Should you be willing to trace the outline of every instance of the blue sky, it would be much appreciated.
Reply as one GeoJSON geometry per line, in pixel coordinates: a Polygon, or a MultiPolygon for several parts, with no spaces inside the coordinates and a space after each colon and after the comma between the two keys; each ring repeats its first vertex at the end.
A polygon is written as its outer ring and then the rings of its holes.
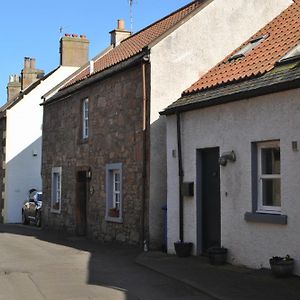
{"type": "MultiPolygon", "coordinates": [[[[0,68],[0,106],[6,102],[6,88],[9,74],[20,74],[23,64],[24,57],[27,56],[36,58],[36,64],[37,68],[45,70],[46,73],[56,68],[59,64],[59,40],[61,36],[59,29],[61,27],[65,28],[63,33],[70,33],[85,34],[90,41],[90,58],[94,57],[98,53],[109,45],[110,41],[109,31],[115,29],[117,24],[117,19],[125,19],[126,28],[130,30],[130,9],[128,0],[111,0],[107,1],[93,0],[78,1],[74,0],[50,0],[46,1],[30,0],[16,0],[12,1],[1,1],[0,12],[1,53],[0,68]]],[[[133,14],[134,18],[133,31],[135,32],[190,2],[192,0],[133,0],[133,14]]]]}

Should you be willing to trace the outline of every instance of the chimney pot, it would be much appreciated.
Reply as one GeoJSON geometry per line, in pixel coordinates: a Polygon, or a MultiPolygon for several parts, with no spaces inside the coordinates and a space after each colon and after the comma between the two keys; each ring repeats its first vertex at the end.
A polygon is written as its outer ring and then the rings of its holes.
{"type": "Polygon", "coordinates": [[[124,19],[119,19],[118,21],[118,25],[117,29],[120,30],[125,30],[125,23],[124,19]]]}
{"type": "Polygon", "coordinates": [[[78,34],[72,34],[72,38],[73,37],[77,38],[78,36],[78,34]]]}
{"type": "Polygon", "coordinates": [[[30,58],[30,69],[35,69],[36,68],[35,65],[36,62],[35,58],[30,58]]]}
{"type": "Polygon", "coordinates": [[[86,39],[86,35],[80,35],[80,38],[86,39]]]}
{"type": "Polygon", "coordinates": [[[68,33],[65,34],[66,37],[70,37],[72,35],[68,33]]]}
{"type": "Polygon", "coordinates": [[[24,57],[24,69],[30,69],[30,57],[24,57]]]}

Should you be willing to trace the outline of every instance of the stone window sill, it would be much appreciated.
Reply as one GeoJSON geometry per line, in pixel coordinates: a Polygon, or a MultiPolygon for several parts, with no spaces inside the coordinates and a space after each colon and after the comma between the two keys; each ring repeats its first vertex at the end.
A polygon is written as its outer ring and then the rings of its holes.
{"type": "Polygon", "coordinates": [[[249,222],[262,223],[274,224],[285,225],[287,224],[287,215],[276,214],[262,213],[246,212],[244,216],[245,221],[249,222]]]}
{"type": "Polygon", "coordinates": [[[51,213],[56,214],[60,214],[61,212],[60,208],[59,210],[51,208],[50,211],[51,213]]]}
{"type": "Polygon", "coordinates": [[[117,217],[119,218],[107,216],[105,217],[105,221],[110,222],[119,223],[123,223],[123,221],[122,217],[117,217]]]}
{"type": "Polygon", "coordinates": [[[81,138],[80,140],[80,144],[84,144],[88,143],[88,138],[81,138]]]}

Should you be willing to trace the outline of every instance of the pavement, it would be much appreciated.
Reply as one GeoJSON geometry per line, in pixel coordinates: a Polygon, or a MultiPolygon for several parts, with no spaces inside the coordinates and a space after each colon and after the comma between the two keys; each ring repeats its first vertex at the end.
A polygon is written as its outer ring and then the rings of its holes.
{"type": "Polygon", "coordinates": [[[170,255],[160,252],[149,251],[141,254],[136,258],[136,263],[140,265],[176,280],[192,287],[198,290],[214,299],[225,300],[300,300],[300,277],[294,276],[287,278],[274,278],[269,269],[263,269],[255,270],[243,267],[238,267],[227,264],[220,266],[216,266],[210,265],[207,257],[195,257],[195,256],[180,258],[174,255],[170,255]]]}

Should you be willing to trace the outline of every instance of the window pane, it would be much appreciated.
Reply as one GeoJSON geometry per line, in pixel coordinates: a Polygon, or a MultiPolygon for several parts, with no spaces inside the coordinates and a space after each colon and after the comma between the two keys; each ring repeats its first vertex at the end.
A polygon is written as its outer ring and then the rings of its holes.
{"type": "Polygon", "coordinates": [[[262,149],[261,150],[261,158],[262,170],[262,174],[280,174],[280,148],[264,148],[262,149]]]}
{"type": "Polygon", "coordinates": [[[115,191],[118,192],[120,191],[120,183],[119,182],[115,182],[115,191]]]}
{"type": "Polygon", "coordinates": [[[120,182],[120,173],[116,172],[114,174],[114,178],[115,182],[120,182]]]}
{"type": "Polygon", "coordinates": [[[280,194],[281,196],[280,184],[280,180],[279,178],[277,179],[262,179],[262,198],[263,196],[262,202],[264,206],[281,206],[281,199],[280,194]]]}

